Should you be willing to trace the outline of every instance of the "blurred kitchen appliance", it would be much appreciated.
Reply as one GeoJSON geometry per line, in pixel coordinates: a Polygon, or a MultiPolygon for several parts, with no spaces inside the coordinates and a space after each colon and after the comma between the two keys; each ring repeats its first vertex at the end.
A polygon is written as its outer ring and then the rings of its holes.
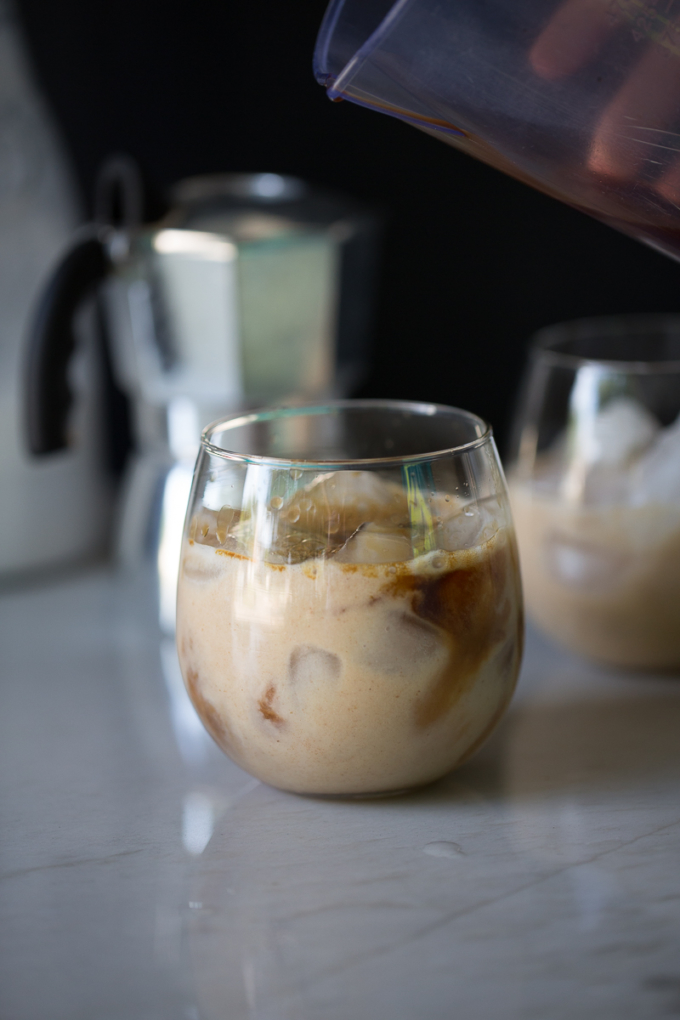
{"type": "Polygon", "coordinates": [[[296,179],[273,174],[219,175],[188,179],[172,188],[170,211],[158,224],[140,225],[141,190],[133,161],[121,157],[110,160],[100,174],[97,202],[98,222],[81,236],[67,254],[46,293],[33,345],[28,427],[36,454],[61,448],[66,441],[65,427],[68,399],[54,400],[60,388],[65,392],[65,377],[74,343],[69,326],[84,295],[101,283],[114,375],[131,402],[135,448],[125,480],[118,535],[118,552],[125,563],[133,564],[158,547],[162,615],[170,627],[174,614],[174,586],[182,525],[201,429],[214,419],[236,409],[274,403],[316,400],[346,394],[366,372],[377,220],[356,203],[317,190],[296,179]]]}
{"type": "Polygon", "coordinates": [[[33,83],[24,58],[22,42],[9,4],[0,4],[0,577],[83,555],[97,546],[106,531],[107,484],[102,459],[95,379],[97,368],[92,332],[87,327],[87,309],[78,321],[79,353],[69,371],[74,397],[65,420],[70,442],[53,457],[38,460],[30,455],[24,436],[23,393],[27,331],[38,292],[52,264],[67,242],[77,224],[77,207],[67,164],[48,114],[33,83]]]}

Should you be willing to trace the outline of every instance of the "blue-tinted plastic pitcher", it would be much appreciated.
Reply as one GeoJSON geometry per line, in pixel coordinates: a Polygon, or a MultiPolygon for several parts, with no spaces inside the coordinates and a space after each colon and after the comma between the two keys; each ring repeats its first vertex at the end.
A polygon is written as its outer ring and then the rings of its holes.
{"type": "Polygon", "coordinates": [[[315,53],[315,74],[332,99],[348,99],[402,119],[680,260],[680,0],[397,0],[332,0],[320,30],[315,53]]]}

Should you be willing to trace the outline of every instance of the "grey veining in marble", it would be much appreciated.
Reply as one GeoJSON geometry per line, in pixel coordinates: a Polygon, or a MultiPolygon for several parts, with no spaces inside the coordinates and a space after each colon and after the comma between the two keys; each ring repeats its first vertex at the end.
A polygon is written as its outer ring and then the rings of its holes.
{"type": "Polygon", "coordinates": [[[625,676],[577,661],[530,635],[520,690],[502,727],[476,759],[447,779],[415,795],[378,801],[328,801],[282,794],[253,780],[225,759],[205,735],[184,694],[173,648],[157,635],[151,587],[101,570],[6,592],[0,597],[0,801],[2,832],[0,883],[0,1020],[393,1020],[448,1020],[459,1018],[640,1020],[680,1014],[680,681],[643,676],[625,676]]]}

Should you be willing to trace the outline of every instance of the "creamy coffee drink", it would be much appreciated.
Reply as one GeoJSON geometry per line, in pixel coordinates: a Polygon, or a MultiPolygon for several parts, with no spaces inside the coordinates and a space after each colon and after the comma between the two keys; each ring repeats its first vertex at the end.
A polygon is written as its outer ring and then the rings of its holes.
{"type": "Polygon", "coordinates": [[[396,791],[432,781],[467,759],[491,732],[510,700],[519,668],[522,639],[521,598],[513,534],[496,501],[467,506],[441,494],[417,512],[430,515],[430,526],[419,539],[404,492],[368,472],[329,473],[287,501],[273,497],[265,520],[228,508],[201,511],[193,517],[183,548],[178,601],[178,650],[189,695],[208,730],[227,754],[247,771],[273,785],[301,793],[360,794],[396,791]]]}
{"type": "Polygon", "coordinates": [[[631,668],[672,669],[680,667],[680,420],[661,430],[652,415],[628,396],[613,400],[589,422],[585,434],[561,438],[538,458],[529,477],[510,474],[510,495],[519,546],[526,603],[531,615],[546,632],[573,650],[602,661],[631,668]]]}
{"type": "Polygon", "coordinates": [[[510,493],[521,558],[524,591],[528,612],[546,632],[568,647],[590,657],[626,667],[669,669],[680,667],[680,508],[656,503],[642,506],[610,505],[578,506],[511,478],[510,493]]]}

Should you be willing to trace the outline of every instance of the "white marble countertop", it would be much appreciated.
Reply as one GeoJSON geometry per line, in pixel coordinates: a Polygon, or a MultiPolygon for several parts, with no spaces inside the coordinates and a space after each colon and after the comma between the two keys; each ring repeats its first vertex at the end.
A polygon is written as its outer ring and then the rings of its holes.
{"type": "Polygon", "coordinates": [[[101,569],[7,591],[0,598],[0,799],[2,834],[0,885],[0,1020],[447,1020],[463,1018],[622,1020],[680,1015],[680,681],[616,674],[576,661],[530,634],[520,689],[504,724],[480,755],[460,772],[414,796],[370,802],[332,802],[285,795],[256,782],[226,760],[203,733],[182,690],[172,644],[160,644],[149,587],[101,569]]]}

